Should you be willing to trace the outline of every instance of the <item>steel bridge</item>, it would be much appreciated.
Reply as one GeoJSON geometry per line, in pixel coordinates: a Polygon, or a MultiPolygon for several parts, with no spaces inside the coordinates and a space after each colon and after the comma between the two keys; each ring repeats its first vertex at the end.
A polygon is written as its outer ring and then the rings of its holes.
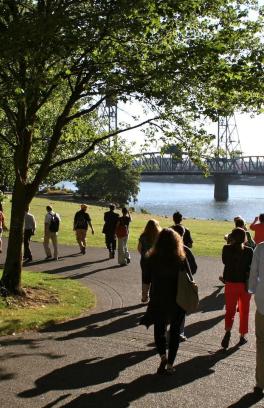
{"type": "Polygon", "coordinates": [[[133,166],[140,169],[142,175],[152,175],[156,176],[169,175],[203,175],[206,168],[210,175],[214,180],[214,198],[218,201],[226,201],[228,198],[228,187],[230,179],[235,176],[264,176],[264,156],[244,156],[224,158],[218,157],[216,158],[202,157],[200,162],[205,166],[204,170],[196,165],[186,154],[180,159],[176,159],[173,155],[167,154],[161,155],[160,151],[151,153],[145,153],[134,156],[133,166]]]}
{"type": "MultiPolygon", "coordinates": [[[[204,174],[204,169],[200,168],[186,155],[181,159],[176,159],[173,155],[167,154],[161,155],[160,152],[154,152],[150,153],[145,153],[134,156],[133,166],[141,169],[141,175],[200,175],[204,174]]],[[[246,157],[224,158],[210,158],[206,157],[202,158],[202,162],[207,168],[211,176],[212,175],[216,175],[235,176],[239,175],[256,176],[264,176],[264,156],[244,156],[246,157]]]]}

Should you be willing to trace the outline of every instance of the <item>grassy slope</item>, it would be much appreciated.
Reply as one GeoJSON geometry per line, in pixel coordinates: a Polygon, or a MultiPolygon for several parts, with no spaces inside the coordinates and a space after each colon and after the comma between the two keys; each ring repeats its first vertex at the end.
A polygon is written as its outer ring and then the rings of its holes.
{"type": "Polygon", "coordinates": [[[81,312],[95,306],[95,296],[89,289],[80,284],[76,281],[68,279],[54,277],[48,274],[23,271],[23,288],[36,288],[45,289],[48,291],[46,296],[50,299],[54,295],[58,301],[54,304],[48,304],[44,302],[39,302],[34,306],[28,307],[22,307],[10,298],[5,299],[0,297],[0,335],[8,334],[29,329],[44,327],[52,323],[65,320],[80,315],[81,312]]]}
{"type": "MultiPolygon", "coordinates": [[[[233,223],[224,221],[196,220],[188,219],[183,222],[186,227],[190,228],[194,242],[193,251],[195,255],[220,256],[222,247],[224,243],[223,236],[232,229],[233,223]]],[[[73,217],[75,213],[80,208],[79,204],[41,198],[35,198],[32,203],[30,211],[35,215],[38,227],[33,240],[43,242],[43,225],[46,205],[51,204],[55,211],[59,213],[62,219],[59,235],[59,242],[66,244],[76,244],[74,233],[72,229],[73,217]]],[[[170,218],[163,217],[145,214],[133,213],[132,215],[133,221],[130,229],[129,248],[135,250],[137,246],[138,238],[143,230],[146,223],[150,218],[158,219],[162,227],[169,227],[172,223],[170,218]]],[[[107,208],[96,206],[89,206],[88,211],[91,217],[95,232],[93,237],[89,230],[87,240],[88,246],[99,247],[104,247],[104,236],[101,231],[103,226],[103,215],[107,208]]],[[[6,218],[8,223],[10,216],[10,203],[8,199],[4,204],[6,218]]]]}

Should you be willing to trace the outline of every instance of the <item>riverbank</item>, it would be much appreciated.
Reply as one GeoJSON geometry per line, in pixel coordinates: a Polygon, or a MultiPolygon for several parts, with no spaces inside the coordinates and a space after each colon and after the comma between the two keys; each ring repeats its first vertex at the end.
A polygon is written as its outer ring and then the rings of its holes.
{"type": "MultiPolygon", "coordinates": [[[[79,203],[64,201],[55,197],[51,198],[45,198],[35,197],[30,206],[30,212],[35,216],[37,224],[36,234],[32,237],[35,242],[43,242],[44,217],[46,213],[46,206],[51,205],[55,212],[59,213],[61,217],[61,223],[58,238],[59,244],[76,245],[75,235],[73,229],[73,219],[75,212],[79,210],[79,203]]],[[[219,257],[224,243],[223,237],[226,233],[230,232],[233,226],[233,222],[224,221],[185,219],[183,224],[191,230],[194,243],[193,250],[194,254],[198,255],[219,257]]],[[[162,227],[168,227],[172,225],[172,221],[171,217],[163,216],[159,216],[152,214],[143,214],[136,212],[132,212],[132,221],[130,229],[129,246],[130,250],[136,250],[140,234],[142,233],[146,224],[149,219],[153,218],[157,219],[162,227]]],[[[90,214],[95,232],[94,236],[88,229],[87,240],[87,245],[92,247],[105,248],[104,235],[102,233],[104,212],[108,209],[104,207],[95,205],[88,205],[88,213],[90,214]]],[[[4,209],[8,226],[10,218],[10,210],[11,206],[10,199],[4,203],[4,209]]]]}

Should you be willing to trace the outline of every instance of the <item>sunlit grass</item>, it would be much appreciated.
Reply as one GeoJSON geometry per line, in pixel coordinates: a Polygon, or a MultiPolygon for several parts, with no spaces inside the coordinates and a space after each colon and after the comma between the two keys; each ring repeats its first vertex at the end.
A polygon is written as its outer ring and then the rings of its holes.
{"type": "MultiPolygon", "coordinates": [[[[223,237],[226,233],[230,232],[233,227],[233,223],[225,221],[198,220],[194,219],[188,219],[183,221],[186,227],[190,228],[194,242],[193,251],[195,255],[220,256],[222,247],[224,243],[223,237]]],[[[46,211],[46,205],[52,205],[55,212],[59,213],[62,220],[59,233],[59,243],[71,245],[76,245],[75,236],[73,229],[73,219],[75,212],[80,209],[81,204],[43,198],[34,198],[31,204],[30,212],[34,213],[37,223],[37,228],[36,233],[32,240],[36,241],[43,242],[44,218],[46,211]]],[[[143,230],[146,223],[150,218],[158,219],[162,227],[168,227],[172,225],[172,220],[166,217],[139,213],[132,213],[132,221],[130,229],[129,248],[134,251],[137,247],[138,239],[143,230]]],[[[102,234],[103,222],[103,216],[107,208],[93,205],[89,205],[88,209],[95,231],[93,236],[89,229],[87,237],[88,246],[95,247],[105,247],[104,234],[102,234]]],[[[8,222],[10,218],[10,201],[6,200],[4,206],[6,217],[8,222]]]]}

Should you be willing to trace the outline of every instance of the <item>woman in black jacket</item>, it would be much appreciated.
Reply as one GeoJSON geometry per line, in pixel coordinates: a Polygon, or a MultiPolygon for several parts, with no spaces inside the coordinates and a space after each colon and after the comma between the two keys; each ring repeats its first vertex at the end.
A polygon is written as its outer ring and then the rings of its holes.
{"type": "Polygon", "coordinates": [[[145,285],[151,283],[150,296],[150,301],[145,315],[140,322],[148,327],[154,323],[154,336],[156,347],[161,359],[157,372],[158,374],[173,373],[173,365],[177,352],[179,344],[179,340],[180,328],[185,312],[176,302],[178,274],[185,264],[185,254],[183,246],[183,242],[179,234],[168,228],[161,231],[154,247],[149,251],[146,272],[143,277],[145,285]],[[170,324],[170,332],[168,350],[168,357],[166,354],[166,326],[170,324]]]}
{"type": "Polygon", "coordinates": [[[247,291],[247,281],[249,277],[250,268],[253,255],[253,249],[244,245],[246,238],[246,233],[244,229],[240,228],[235,228],[230,235],[230,244],[224,245],[222,253],[222,259],[224,266],[223,280],[225,284],[225,300],[226,304],[225,327],[226,332],[222,340],[221,344],[224,349],[228,348],[231,335],[231,331],[233,324],[236,311],[238,304],[238,308],[240,317],[240,323],[239,327],[240,337],[239,343],[242,345],[247,341],[245,337],[248,331],[248,326],[249,308],[251,295],[247,291]]]}

